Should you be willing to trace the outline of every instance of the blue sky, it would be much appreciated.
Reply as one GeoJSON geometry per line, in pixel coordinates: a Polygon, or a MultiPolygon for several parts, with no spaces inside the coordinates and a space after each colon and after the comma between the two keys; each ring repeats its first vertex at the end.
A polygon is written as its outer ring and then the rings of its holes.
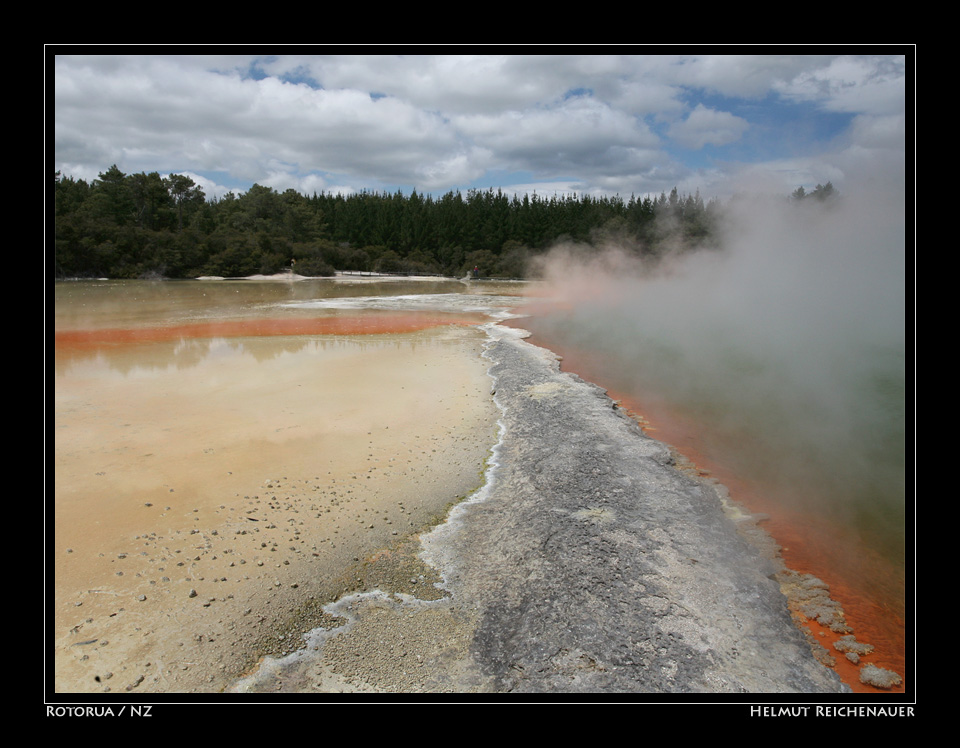
{"type": "Polygon", "coordinates": [[[914,77],[901,47],[886,54],[802,54],[806,47],[776,49],[778,54],[726,55],[721,47],[667,55],[584,54],[570,46],[570,54],[384,55],[380,47],[355,47],[361,54],[302,54],[304,48],[270,48],[267,55],[228,46],[212,48],[217,55],[167,55],[164,47],[140,47],[135,55],[84,54],[86,47],[49,48],[47,85],[51,87],[54,170],[89,181],[115,163],[123,172],[187,173],[211,196],[247,190],[253,183],[305,193],[416,190],[441,195],[449,191],[494,188],[510,193],[658,194],[672,189],[722,198],[742,189],[784,193],[830,181],[841,191],[860,174],[904,176],[908,133],[907,83],[914,77]]]}

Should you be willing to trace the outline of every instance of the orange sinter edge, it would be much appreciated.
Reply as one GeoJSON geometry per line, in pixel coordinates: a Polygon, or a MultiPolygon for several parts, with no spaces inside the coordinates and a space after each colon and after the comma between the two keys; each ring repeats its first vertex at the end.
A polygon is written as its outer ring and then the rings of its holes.
{"type": "Polygon", "coordinates": [[[217,321],[188,323],[160,327],[85,329],[56,331],[55,346],[78,348],[148,342],[159,342],[189,338],[244,337],[310,335],[368,335],[412,332],[445,325],[481,325],[486,319],[478,316],[408,312],[364,314],[311,318],[221,320],[217,321]]]}
{"type": "MultiPolygon", "coordinates": [[[[544,345],[561,357],[562,368],[606,388],[609,396],[653,437],[676,448],[701,474],[713,477],[729,490],[731,498],[751,511],[769,515],[764,527],[781,547],[781,557],[788,568],[819,577],[830,585],[831,595],[842,603],[845,618],[859,640],[876,646],[869,662],[905,675],[905,623],[902,610],[883,602],[883,597],[865,585],[869,565],[876,565],[872,576],[887,577],[891,571],[883,559],[861,551],[854,560],[840,551],[857,545],[849,538],[839,538],[843,531],[817,518],[789,511],[764,499],[762,487],[752,485],[701,452],[695,438],[696,426],[655,397],[644,403],[606,387],[602,361],[574,349],[531,337],[528,342],[544,345]]],[[[859,669],[831,646],[841,636],[814,620],[803,620],[803,624],[834,657],[834,669],[854,693],[905,693],[904,684],[882,690],[859,682],[859,669]]]]}

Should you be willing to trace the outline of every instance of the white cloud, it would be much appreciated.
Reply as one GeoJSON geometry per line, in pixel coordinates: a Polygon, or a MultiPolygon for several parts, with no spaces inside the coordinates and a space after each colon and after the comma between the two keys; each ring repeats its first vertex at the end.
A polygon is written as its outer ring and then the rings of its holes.
{"type": "Polygon", "coordinates": [[[857,144],[863,147],[902,150],[906,141],[906,119],[903,113],[873,116],[869,115],[861,115],[855,118],[851,130],[852,139],[857,144]]]}
{"type": "Polygon", "coordinates": [[[608,98],[612,106],[629,113],[640,116],[651,115],[658,119],[665,118],[671,119],[684,111],[685,106],[678,96],[679,92],[677,88],[660,81],[647,78],[619,78],[610,84],[608,98]]]}
{"type": "Polygon", "coordinates": [[[708,108],[699,103],[685,120],[671,126],[668,131],[673,140],[687,148],[698,149],[708,145],[724,145],[737,141],[749,127],[749,122],[730,113],[708,108]]]}
{"type": "Polygon", "coordinates": [[[542,58],[498,55],[346,55],[342,56],[282,56],[264,65],[264,70],[281,75],[297,72],[308,76],[327,89],[349,89],[373,92],[399,98],[423,109],[456,113],[478,113],[525,107],[563,94],[564,82],[542,58]]]}
{"type": "Polygon", "coordinates": [[[813,67],[817,67],[829,59],[821,56],[797,55],[701,55],[678,60],[675,67],[676,81],[687,86],[701,88],[728,96],[753,98],[764,96],[781,81],[790,79],[813,67]]]}
{"type": "MultiPolygon", "coordinates": [[[[272,159],[299,165],[300,169],[362,174],[379,173],[385,179],[402,179],[423,162],[448,159],[462,148],[451,128],[439,116],[392,97],[374,99],[366,92],[355,90],[321,90],[268,78],[259,81],[199,70],[187,75],[169,59],[158,59],[108,72],[98,65],[62,66],[56,77],[58,155],[79,161],[81,153],[108,163],[124,161],[124,153],[150,155],[168,169],[180,164],[248,176],[264,172],[272,159]]],[[[130,158],[131,168],[138,168],[140,159],[130,158]]]]}
{"type": "Polygon", "coordinates": [[[456,125],[467,137],[495,154],[501,165],[513,164],[515,168],[527,169],[542,175],[557,175],[569,169],[584,170],[591,173],[601,170],[614,169],[622,172],[634,164],[649,160],[648,153],[656,153],[660,141],[641,120],[589,98],[578,97],[553,106],[520,111],[508,111],[491,115],[469,115],[455,118],[456,125]]]}
{"type": "Polygon", "coordinates": [[[843,56],[831,59],[824,65],[801,73],[792,79],[774,87],[784,96],[817,101],[827,110],[865,114],[884,115],[903,113],[906,79],[905,60],[901,57],[863,57],[843,56]]]}
{"type": "Polygon", "coordinates": [[[578,191],[657,192],[701,178],[715,183],[724,175],[744,171],[738,163],[719,163],[708,172],[671,160],[662,147],[660,126],[675,141],[692,149],[737,143],[738,151],[749,152],[751,132],[748,110],[726,110],[721,97],[733,97],[757,107],[776,105],[779,98],[817,102],[824,110],[856,113],[851,129],[834,143],[801,143],[822,160],[842,148],[896,147],[904,132],[904,64],[902,58],[788,55],[291,55],[259,58],[249,55],[140,55],[57,56],[53,73],[56,168],[87,180],[114,163],[128,173],[143,171],[206,173],[210,181],[285,185],[304,191],[373,188],[398,184],[438,192],[482,182],[486,174],[522,174],[521,178],[577,186],[578,191]]]}

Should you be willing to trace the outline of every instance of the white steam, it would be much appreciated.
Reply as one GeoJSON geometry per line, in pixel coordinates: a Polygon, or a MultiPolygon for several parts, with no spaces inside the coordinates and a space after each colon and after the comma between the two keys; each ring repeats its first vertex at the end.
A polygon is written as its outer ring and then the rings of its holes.
{"type": "Polygon", "coordinates": [[[852,512],[870,513],[863,503],[878,502],[881,514],[902,513],[903,495],[906,227],[903,191],[885,184],[879,191],[850,187],[835,202],[791,202],[784,198],[738,197],[725,206],[720,247],[672,256],[651,270],[631,247],[557,247],[544,258],[542,270],[550,296],[562,301],[566,311],[535,323],[580,349],[617,361],[623,379],[613,385],[628,392],[632,381],[640,391],[654,389],[713,420],[721,432],[752,454],[758,469],[795,488],[800,481],[826,501],[842,505],[849,492],[852,512]]]}

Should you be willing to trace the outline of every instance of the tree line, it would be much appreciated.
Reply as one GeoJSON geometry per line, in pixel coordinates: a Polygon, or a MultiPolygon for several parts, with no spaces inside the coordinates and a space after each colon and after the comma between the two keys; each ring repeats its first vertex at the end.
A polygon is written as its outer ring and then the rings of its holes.
{"type": "Polygon", "coordinates": [[[823,202],[831,200],[838,194],[832,183],[828,181],[825,185],[818,183],[812,191],[807,192],[803,186],[798,187],[791,195],[793,200],[798,201],[809,199],[823,202]]]}
{"type": "Polygon", "coordinates": [[[524,277],[530,259],[561,240],[587,243],[610,237],[626,240],[650,256],[703,243],[713,230],[719,203],[673,190],[655,197],[568,195],[509,195],[500,190],[451,191],[438,198],[414,191],[409,194],[365,191],[349,195],[322,193],[306,196],[292,189],[282,192],[257,184],[243,193],[208,199],[193,179],[185,175],[125,174],[114,165],[89,182],[56,173],[54,204],[54,270],[56,277],[185,278],[204,276],[239,277],[280,272],[291,268],[305,276],[326,276],[338,271],[406,272],[461,277],[475,266],[486,277],[524,277]]]}

